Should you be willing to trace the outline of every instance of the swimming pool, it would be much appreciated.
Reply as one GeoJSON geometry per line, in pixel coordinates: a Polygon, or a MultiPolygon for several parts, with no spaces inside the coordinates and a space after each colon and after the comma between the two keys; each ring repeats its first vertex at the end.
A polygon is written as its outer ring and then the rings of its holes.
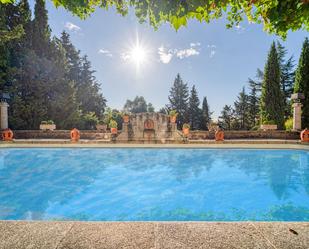
{"type": "Polygon", "coordinates": [[[108,221],[244,221],[248,220],[267,221],[309,221],[309,152],[301,150],[213,149],[151,149],[99,148],[95,149],[79,148],[71,148],[55,149],[49,148],[19,149],[0,149],[0,220],[79,220],[108,221]]]}

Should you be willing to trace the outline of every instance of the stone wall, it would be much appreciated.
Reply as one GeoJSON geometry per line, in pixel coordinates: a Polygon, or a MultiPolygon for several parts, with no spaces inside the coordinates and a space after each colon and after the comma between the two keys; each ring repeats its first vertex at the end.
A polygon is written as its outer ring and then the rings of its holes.
{"type": "MultiPolygon", "coordinates": [[[[70,130],[56,130],[52,131],[34,130],[14,130],[14,138],[17,139],[70,139],[70,130]]],[[[81,135],[81,139],[110,139],[110,133],[102,133],[95,130],[82,130],[80,131],[81,135]]]]}
{"type": "MultiPolygon", "coordinates": [[[[300,139],[300,133],[298,132],[294,132],[282,131],[275,130],[271,131],[224,131],[225,137],[225,139],[286,139],[284,140],[291,139],[300,139]]],[[[215,132],[203,131],[191,131],[190,134],[189,138],[195,140],[197,140],[214,139],[215,132]]]]}
{"type": "MultiPolygon", "coordinates": [[[[283,139],[287,140],[296,139],[296,140],[300,139],[300,132],[275,131],[225,131],[225,139],[283,139]]],[[[70,131],[68,130],[42,131],[40,130],[14,130],[14,138],[19,139],[70,139],[70,131]]],[[[95,139],[99,140],[104,139],[110,139],[110,133],[102,133],[95,130],[81,130],[81,139],[95,139]]],[[[214,132],[204,131],[191,131],[190,134],[189,139],[194,140],[214,140],[214,132]]],[[[133,139],[137,142],[140,139],[133,139]]]]}

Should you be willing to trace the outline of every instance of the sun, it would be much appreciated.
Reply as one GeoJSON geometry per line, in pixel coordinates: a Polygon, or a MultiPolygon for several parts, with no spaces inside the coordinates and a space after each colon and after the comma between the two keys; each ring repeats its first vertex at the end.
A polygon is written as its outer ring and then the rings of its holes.
{"type": "Polygon", "coordinates": [[[141,68],[140,67],[146,60],[147,56],[147,52],[145,48],[139,45],[141,44],[138,43],[131,49],[130,54],[130,58],[133,63],[134,63],[137,68],[141,68]]]}
{"type": "Polygon", "coordinates": [[[125,64],[130,65],[135,68],[136,75],[142,76],[151,64],[153,60],[153,49],[151,49],[151,45],[145,40],[140,38],[138,34],[138,32],[136,32],[136,34],[135,39],[129,39],[129,41],[124,48],[120,55],[121,55],[121,59],[125,64]]]}

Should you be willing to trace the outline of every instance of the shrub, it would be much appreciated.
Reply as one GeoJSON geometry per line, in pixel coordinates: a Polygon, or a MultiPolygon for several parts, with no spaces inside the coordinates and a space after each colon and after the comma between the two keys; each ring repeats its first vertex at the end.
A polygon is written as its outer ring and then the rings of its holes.
{"type": "Polygon", "coordinates": [[[251,128],[252,131],[256,131],[260,129],[260,126],[257,125],[251,128]]]}
{"type": "Polygon", "coordinates": [[[287,131],[291,131],[293,128],[293,118],[290,118],[286,120],[285,123],[285,128],[287,131]]]}
{"type": "Polygon", "coordinates": [[[99,120],[98,119],[98,118],[94,112],[89,112],[84,115],[83,116],[83,120],[84,126],[83,128],[87,130],[88,129],[94,129],[96,125],[97,125],[99,120]]]}
{"type": "Polygon", "coordinates": [[[169,112],[169,116],[173,117],[178,115],[177,111],[176,110],[172,110],[169,112]]]}
{"type": "Polygon", "coordinates": [[[116,121],[112,119],[111,119],[109,123],[109,127],[112,128],[117,128],[117,126],[118,126],[116,121]]]}
{"type": "Polygon", "coordinates": [[[183,129],[190,129],[190,125],[188,123],[184,123],[183,125],[183,129]]]}
{"type": "Polygon", "coordinates": [[[263,120],[263,125],[276,125],[276,122],[273,120],[265,120],[264,122],[263,120]]]}
{"type": "Polygon", "coordinates": [[[99,126],[100,125],[102,125],[106,124],[104,120],[103,121],[102,119],[98,121],[99,126]]]}

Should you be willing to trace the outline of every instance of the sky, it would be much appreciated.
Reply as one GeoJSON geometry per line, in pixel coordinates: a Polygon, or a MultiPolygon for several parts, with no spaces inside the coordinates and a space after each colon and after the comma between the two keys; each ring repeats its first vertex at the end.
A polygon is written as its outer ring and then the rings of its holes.
{"type": "MultiPolygon", "coordinates": [[[[56,9],[51,2],[47,0],[47,7],[49,15],[49,23],[53,35],[59,36],[63,30],[68,32],[74,45],[80,50],[82,55],[87,55],[91,62],[103,94],[107,100],[107,105],[113,108],[122,109],[127,99],[133,99],[137,96],[144,96],[147,102],[151,102],[157,111],[168,103],[168,93],[178,72],[191,89],[194,84],[198,91],[201,102],[205,95],[214,114],[214,119],[218,117],[225,104],[232,105],[242,88],[247,86],[248,77],[254,78],[257,68],[263,69],[271,43],[275,40],[279,40],[288,50],[288,56],[294,55],[295,62],[298,62],[302,44],[308,32],[303,31],[289,32],[287,39],[283,41],[278,37],[270,35],[263,31],[262,25],[250,24],[246,21],[231,29],[226,29],[224,19],[216,20],[208,24],[193,20],[189,21],[187,27],[182,27],[177,32],[168,24],[161,25],[158,30],[154,30],[148,23],[140,24],[136,18],[133,11],[124,17],[116,13],[115,9],[105,10],[99,9],[84,21],[62,8],[56,9]]],[[[34,6],[34,0],[30,0],[30,5],[34,6]]]]}

